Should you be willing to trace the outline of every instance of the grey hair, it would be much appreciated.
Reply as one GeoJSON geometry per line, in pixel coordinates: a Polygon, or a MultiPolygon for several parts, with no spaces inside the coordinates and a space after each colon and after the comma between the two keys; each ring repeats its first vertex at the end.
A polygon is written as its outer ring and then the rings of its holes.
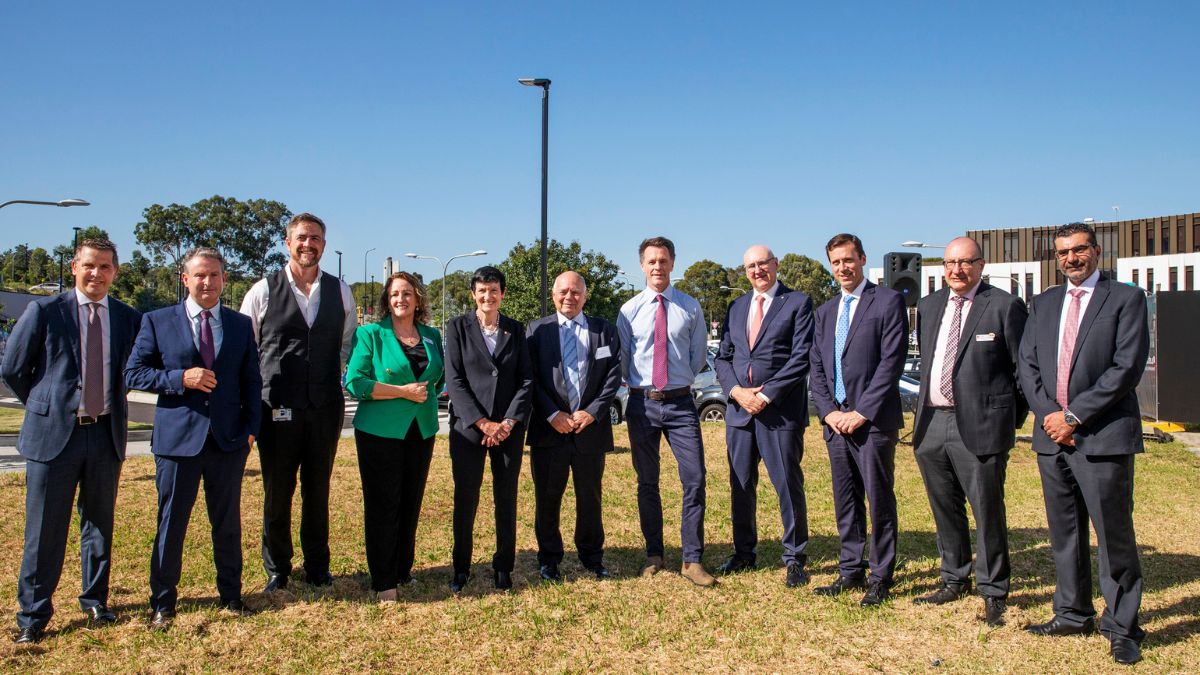
{"type": "Polygon", "coordinates": [[[226,266],[226,261],[220,252],[216,248],[200,246],[202,247],[195,247],[186,252],[181,261],[181,268],[186,271],[188,264],[195,258],[206,258],[216,260],[221,266],[223,272],[226,266]]]}

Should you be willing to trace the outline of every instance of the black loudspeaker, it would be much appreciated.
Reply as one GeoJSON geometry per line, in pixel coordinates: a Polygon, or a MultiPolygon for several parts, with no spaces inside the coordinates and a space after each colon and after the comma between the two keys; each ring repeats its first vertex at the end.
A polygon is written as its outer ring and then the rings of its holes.
{"type": "Polygon", "coordinates": [[[915,307],[920,297],[920,290],[922,257],[919,253],[891,252],[885,255],[883,285],[900,292],[904,297],[906,306],[915,307]]]}

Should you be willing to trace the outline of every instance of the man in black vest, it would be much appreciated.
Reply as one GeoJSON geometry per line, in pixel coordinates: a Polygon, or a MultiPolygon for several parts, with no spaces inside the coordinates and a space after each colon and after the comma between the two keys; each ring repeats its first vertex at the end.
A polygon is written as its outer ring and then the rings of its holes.
{"type": "Polygon", "coordinates": [[[263,566],[269,576],[265,592],[286,588],[292,568],[291,507],[299,471],[302,502],[300,537],[307,583],[327,587],[333,580],[329,571],[328,524],[329,483],[344,416],[341,376],[356,326],[356,309],[349,287],[337,278],[320,270],[319,263],[326,244],[324,221],[311,213],[301,213],[289,220],[285,242],[290,254],[288,266],[254,284],[243,300],[241,312],[251,317],[260,352],[263,384],[263,423],[258,442],[264,486],[264,513],[262,543],[263,566]]]}

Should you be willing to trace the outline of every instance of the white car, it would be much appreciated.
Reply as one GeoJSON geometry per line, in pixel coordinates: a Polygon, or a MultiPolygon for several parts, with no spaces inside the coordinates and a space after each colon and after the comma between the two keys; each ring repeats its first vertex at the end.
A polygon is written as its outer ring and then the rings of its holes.
{"type": "Polygon", "coordinates": [[[29,288],[29,292],[35,292],[56,293],[62,291],[62,285],[57,282],[48,282],[36,285],[29,288]]]}

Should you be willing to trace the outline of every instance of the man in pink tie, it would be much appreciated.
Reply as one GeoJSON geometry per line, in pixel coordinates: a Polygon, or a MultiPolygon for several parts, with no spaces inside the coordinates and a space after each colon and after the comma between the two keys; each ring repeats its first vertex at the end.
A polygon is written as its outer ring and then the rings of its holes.
{"type": "Polygon", "coordinates": [[[1116,282],[1098,270],[1102,252],[1091,227],[1081,222],[1060,227],[1053,236],[1056,260],[1068,283],[1050,289],[1033,299],[1020,350],[1019,371],[1022,389],[1035,415],[1033,442],[1041,475],[1057,578],[1053,603],[1054,617],[1046,623],[1026,626],[1026,631],[1043,636],[1087,634],[1097,631],[1093,604],[1088,520],[1096,530],[1099,552],[1099,584],[1106,605],[1097,627],[1110,640],[1111,655],[1118,664],[1131,664],[1141,660],[1140,643],[1145,636],[1138,619],[1143,583],[1133,523],[1134,455],[1143,451],[1140,412],[1136,391],[1148,358],[1149,338],[1145,296],[1141,289],[1116,282]]]}
{"type": "Polygon", "coordinates": [[[802,468],[804,430],[808,426],[807,379],[813,332],[813,311],[811,299],[804,293],[789,289],[777,280],[779,260],[767,246],[751,246],[743,256],[744,269],[753,289],[731,303],[723,325],[721,347],[714,363],[720,383],[730,402],[726,417],[727,454],[730,466],[731,509],[734,552],[717,571],[727,574],[755,568],[757,555],[756,499],[760,460],[764,463],[779,500],[783,528],[782,541],[786,586],[795,587],[808,583],[807,562],[808,527],[802,468]]]}
{"type": "Polygon", "coordinates": [[[621,306],[617,324],[624,376],[630,390],[626,413],[633,462],[638,479],[638,504],[641,527],[646,543],[647,560],[641,574],[648,577],[664,569],[663,515],[659,490],[661,437],[665,436],[676,459],[683,490],[681,536],[683,576],[699,586],[708,587],[717,583],[702,565],[705,500],[705,476],[704,453],[698,417],[691,391],[692,382],[707,364],[707,336],[704,316],[698,301],[670,285],[675,258],[674,244],[663,236],[644,239],[639,248],[640,265],[647,278],[647,288],[621,306]]]}

